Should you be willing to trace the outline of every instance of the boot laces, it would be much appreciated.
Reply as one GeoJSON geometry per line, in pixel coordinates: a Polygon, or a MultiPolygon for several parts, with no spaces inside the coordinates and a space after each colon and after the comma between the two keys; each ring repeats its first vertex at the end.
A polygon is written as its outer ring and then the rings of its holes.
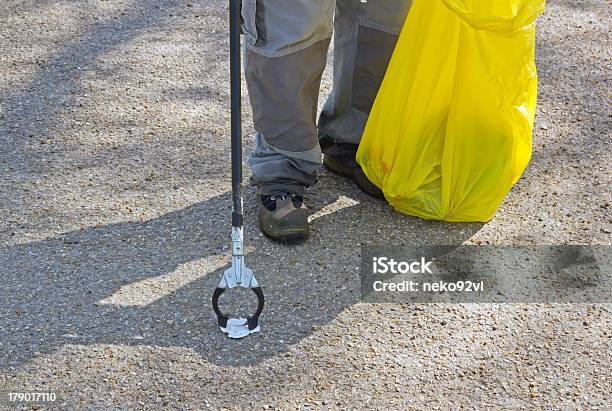
{"type": "Polygon", "coordinates": [[[303,199],[304,198],[293,193],[287,192],[280,192],[275,194],[269,195],[265,195],[261,196],[262,200],[262,203],[268,210],[273,211],[276,209],[276,202],[279,200],[283,201],[291,197],[293,205],[297,208],[301,207],[303,199]]]}

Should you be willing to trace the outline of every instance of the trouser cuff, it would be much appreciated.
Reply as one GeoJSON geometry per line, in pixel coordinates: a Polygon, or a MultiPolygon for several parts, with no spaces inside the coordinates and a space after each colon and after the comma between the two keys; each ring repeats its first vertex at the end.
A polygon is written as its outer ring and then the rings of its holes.
{"type": "Polygon", "coordinates": [[[303,197],[305,193],[305,186],[298,183],[292,182],[270,183],[260,183],[253,179],[251,182],[251,184],[257,187],[257,195],[272,195],[276,194],[280,192],[288,192],[294,194],[298,196],[303,197]]]}
{"type": "Polygon", "coordinates": [[[336,156],[348,156],[346,155],[355,156],[358,149],[358,144],[344,143],[334,141],[332,138],[326,135],[320,134],[319,137],[319,142],[322,152],[327,155],[336,156]]]}

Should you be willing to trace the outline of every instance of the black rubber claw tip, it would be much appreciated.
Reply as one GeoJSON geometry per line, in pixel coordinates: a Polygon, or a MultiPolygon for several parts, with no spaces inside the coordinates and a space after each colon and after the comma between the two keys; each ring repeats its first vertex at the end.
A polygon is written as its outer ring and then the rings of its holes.
{"type": "Polygon", "coordinates": [[[220,296],[225,290],[225,288],[221,288],[217,287],[214,292],[212,298],[212,303],[213,309],[218,319],[218,325],[223,328],[227,327],[228,317],[221,312],[218,305],[218,301],[220,296]]]}
{"type": "Polygon", "coordinates": [[[258,301],[258,306],[256,311],[254,315],[247,318],[248,326],[249,330],[255,329],[258,325],[258,321],[261,314],[264,308],[265,304],[265,300],[262,288],[260,287],[252,287],[253,292],[257,295],[258,301]]]}

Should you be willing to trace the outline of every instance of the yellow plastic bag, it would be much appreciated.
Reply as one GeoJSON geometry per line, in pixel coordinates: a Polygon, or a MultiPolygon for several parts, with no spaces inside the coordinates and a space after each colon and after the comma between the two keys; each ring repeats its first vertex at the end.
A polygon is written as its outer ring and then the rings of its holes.
{"type": "Polygon", "coordinates": [[[390,204],[398,211],[428,219],[452,221],[489,221],[508,192],[521,176],[531,157],[531,143],[537,95],[537,73],[534,59],[535,41],[535,20],[545,9],[545,0],[414,0],[413,4],[368,121],[357,155],[357,160],[373,183],[381,188],[390,204]]]}

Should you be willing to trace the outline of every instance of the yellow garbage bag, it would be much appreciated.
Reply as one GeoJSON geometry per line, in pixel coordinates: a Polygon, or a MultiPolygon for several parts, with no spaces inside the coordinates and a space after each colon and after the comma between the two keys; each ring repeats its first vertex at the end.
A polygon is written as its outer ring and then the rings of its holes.
{"type": "Polygon", "coordinates": [[[398,211],[428,219],[462,222],[490,220],[508,192],[521,176],[531,157],[531,146],[537,95],[537,73],[535,63],[535,20],[545,9],[545,0],[414,0],[413,4],[368,121],[357,155],[357,160],[371,181],[381,188],[390,204],[398,211]]]}

